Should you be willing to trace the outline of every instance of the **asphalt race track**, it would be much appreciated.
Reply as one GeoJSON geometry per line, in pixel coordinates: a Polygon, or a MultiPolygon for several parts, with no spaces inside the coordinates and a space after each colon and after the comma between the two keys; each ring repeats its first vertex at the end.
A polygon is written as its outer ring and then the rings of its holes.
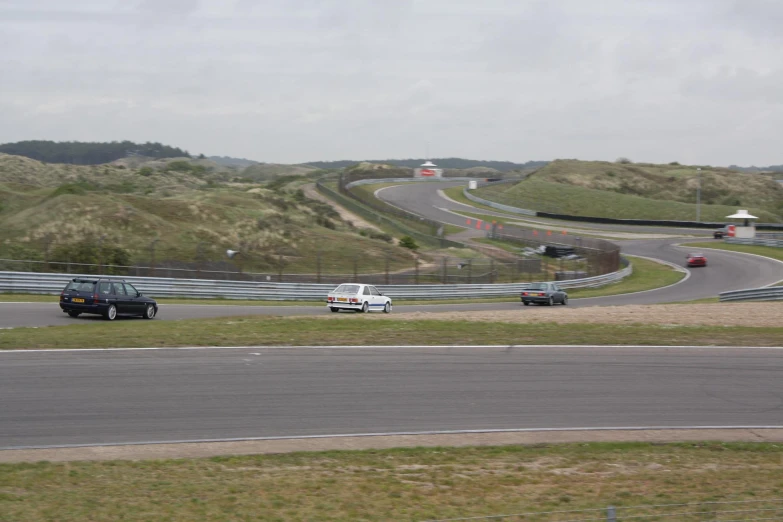
{"type": "Polygon", "coordinates": [[[783,425],[783,350],[771,349],[556,347],[477,348],[245,348],[189,350],[0,352],[0,449],[57,445],[82,445],[291,436],[539,428],[741,426],[783,425]]]}

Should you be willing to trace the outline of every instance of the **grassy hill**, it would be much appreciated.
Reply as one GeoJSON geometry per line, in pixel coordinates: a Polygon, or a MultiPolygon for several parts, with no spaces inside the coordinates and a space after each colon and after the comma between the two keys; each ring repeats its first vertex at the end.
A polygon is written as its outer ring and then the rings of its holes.
{"type": "MultiPolygon", "coordinates": [[[[640,164],[627,164],[570,160],[556,160],[514,185],[499,185],[479,189],[478,195],[498,202],[541,211],[587,216],[638,219],[694,220],[696,215],[696,193],[699,173],[696,166],[640,164]]],[[[701,167],[701,219],[705,221],[724,221],[726,216],[741,208],[747,209],[763,222],[783,222],[783,188],[767,176],[751,173],[741,173],[722,168],[701,167]]]]}
{"type": "Polygon", "coordinates": [[[198,261],[216,266],[226,263],[224,252],[229,248],[242,251],[242,262],[246,270],[276,269],[282,260],[288,272],[313,271],[317,251],[322,253],[324,270],[331,263],[350,274],[354,258],[362,258],[360,269],[383,267],[388,256],[392,268],[410,266],[412,259],[410,252],[385,241],[362,236],[329,206],[307,198],[288,183],[265,183],[245,182],[233,172],[211,171],[198,160],[172,160],[155,167],[133,168],[116,164],[88,166],[46,164],[26,158],[0,154],[0,257],[20,259],[76,260],[92,249],[92,261],[97,259],[99,249],[120,248],[126,262],[146,264],[151,261],[153,241],[157,266],[198,261]]]}

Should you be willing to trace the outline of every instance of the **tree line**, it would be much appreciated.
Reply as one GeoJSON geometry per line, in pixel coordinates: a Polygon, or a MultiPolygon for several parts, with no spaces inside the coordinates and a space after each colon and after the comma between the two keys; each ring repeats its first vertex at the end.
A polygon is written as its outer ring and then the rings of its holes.
{"type": "Polygon", "coordinates": [[[155,142],[149,142],[141,144],[129,141],[97,142],[61,142],[34,140],[0,144],[0,153],[22,156],[48,163],[59,163],[83,165],[94,165],[108,163],[129,156],[143,156],[157,159],[179,157],[190,157],[189,153],[185,150],[155,142]]]}

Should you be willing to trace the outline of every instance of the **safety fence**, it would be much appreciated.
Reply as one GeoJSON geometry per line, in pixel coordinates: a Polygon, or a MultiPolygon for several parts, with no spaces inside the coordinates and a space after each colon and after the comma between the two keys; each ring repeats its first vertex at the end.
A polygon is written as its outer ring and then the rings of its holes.
{"type": "MultiPolygon", "coordinates": [[[[335,288],[336,284],[260,282],[251,281],[162,278],[126,276],[122,278],[131,283],[144,293],[154,297],[171,297],[276,300],[298,300],[311,301],[324,299],[327,293],[335,288]]],[[[441,299],[458,298],[462,299],[517,296],[527,283],[505,283],[501,284],[466,284],[376,285],[380,291],[393,298],[410,299],[441,299]]],[[[96,279],[95,275],[74,273],[68,274],[35,273],[27,272],[0,272],[0,293],[41,294],[59,294],[71,278],[82,277],[96,279]]],[[[617,272],[600,276],[557,282],[564,288],[596,287],[619,281],[633,272],[630,264],[617,272]]]]}
{"type": "Polygon", "coordinates": [[[511,522],[515,521],[564,522],[617,522],[665,520],[683,522],[704,522],[708,521],[733,522],[760,521],[783,521],[783,499],[779,498],[688,503],[678,503],[654,505],[610,506],[602,508],[546,511],[439,519],[431,519],[421,522],[467,522],[496,521],[511,522]]]}
{"type": "Polygon", "coordinates": [[[734,301],[778,301],[783,300],[783,286],[774,287],[770,287],[723,292],[719,294],[719,301],[723,302],[734,301]]]}
{"type": "Polygon", "coordinates": [[[749,245],[758,246],[763,246],[783,248],[783,239],[760,236],[753,238],[725,238],[724,241],[729,244],[749,245]]]}

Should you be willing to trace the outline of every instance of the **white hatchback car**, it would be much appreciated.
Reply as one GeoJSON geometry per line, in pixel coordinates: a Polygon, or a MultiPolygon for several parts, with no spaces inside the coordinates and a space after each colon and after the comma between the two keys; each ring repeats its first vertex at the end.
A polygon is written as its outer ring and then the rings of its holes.
{"type": "Polygon", "coordinates": [[[353,310],[359,312],[366,313],[370,311],[382,311],[385,313],[391,313],[392,309],[392,302],[390,298],[383,295],[373,286],[364,284],[354,283],[340,284],[336,289],[329,293],[327,297],[327,306],[331,312],[337,312],[340,310],[353,310]]]}

